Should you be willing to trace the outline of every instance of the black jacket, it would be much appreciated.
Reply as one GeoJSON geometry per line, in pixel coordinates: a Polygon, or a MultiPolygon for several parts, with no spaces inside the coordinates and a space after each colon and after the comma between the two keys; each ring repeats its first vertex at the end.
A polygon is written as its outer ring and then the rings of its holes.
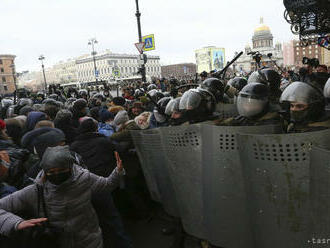
{"type": "Polygon", "coordinates": [[[116,162],[115,158],[114,153],[115,148],[110,139],[101,134],[97,133],[86,133],[84,134],[80,134],[70,146],[71,150],[77,153],[81,156],[84,163],[88,169],[88,170],[97,175],[105,177],[109,176],[113,170],[116,166],[116,162]]]}

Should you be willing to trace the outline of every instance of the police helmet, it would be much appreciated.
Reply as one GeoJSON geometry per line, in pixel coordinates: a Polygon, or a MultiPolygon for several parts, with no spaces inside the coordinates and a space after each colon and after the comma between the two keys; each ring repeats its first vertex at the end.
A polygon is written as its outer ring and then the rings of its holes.
{"type": "Polygon", "coordinates": [[[269,104],[269,87],[264,84],[256,82],[252,82],[243,87],[243,88],[239,93],[237,100],[237,109],[240,116],[248,117],[249,118],[258,116],[266,112],[268,108],[269,104]]]}

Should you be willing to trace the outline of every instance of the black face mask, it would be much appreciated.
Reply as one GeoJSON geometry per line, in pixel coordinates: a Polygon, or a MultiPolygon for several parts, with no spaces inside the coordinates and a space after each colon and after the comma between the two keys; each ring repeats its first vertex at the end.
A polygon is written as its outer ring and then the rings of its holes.
{"type": "Polygon", "coordinates": [[[59,185],[66,181],[67,180],[72,176],[72,172],[71,170],[67,172],[63,172],[49,175],[46,176],[48,181],[53,184],[55,185],[59,185]]]}

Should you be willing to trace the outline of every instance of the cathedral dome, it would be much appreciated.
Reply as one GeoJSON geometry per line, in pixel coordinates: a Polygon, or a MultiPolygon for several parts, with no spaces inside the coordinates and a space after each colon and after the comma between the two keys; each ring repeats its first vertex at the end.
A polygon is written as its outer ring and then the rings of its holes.
{"type": "Polygon", "coordinates": [[[269,27],[263,23],[263,19],[261,16],[260,20],[260,24],[255,28],[254,32],[254,36],[264,35],[267,34],[271,34],[271,31],[269,27]]]}

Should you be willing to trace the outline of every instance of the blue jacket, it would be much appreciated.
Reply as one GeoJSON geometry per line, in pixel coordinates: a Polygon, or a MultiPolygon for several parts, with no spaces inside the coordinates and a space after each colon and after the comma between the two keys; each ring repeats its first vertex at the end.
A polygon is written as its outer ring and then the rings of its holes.
{"type": "Polygon", "coordinates": [[[106,136],[107,137],[111,137],[112,135],[115,131],[114,127],[109,124],[103,123],[100,122],[98,125],[98,132],[106,136]]]}

